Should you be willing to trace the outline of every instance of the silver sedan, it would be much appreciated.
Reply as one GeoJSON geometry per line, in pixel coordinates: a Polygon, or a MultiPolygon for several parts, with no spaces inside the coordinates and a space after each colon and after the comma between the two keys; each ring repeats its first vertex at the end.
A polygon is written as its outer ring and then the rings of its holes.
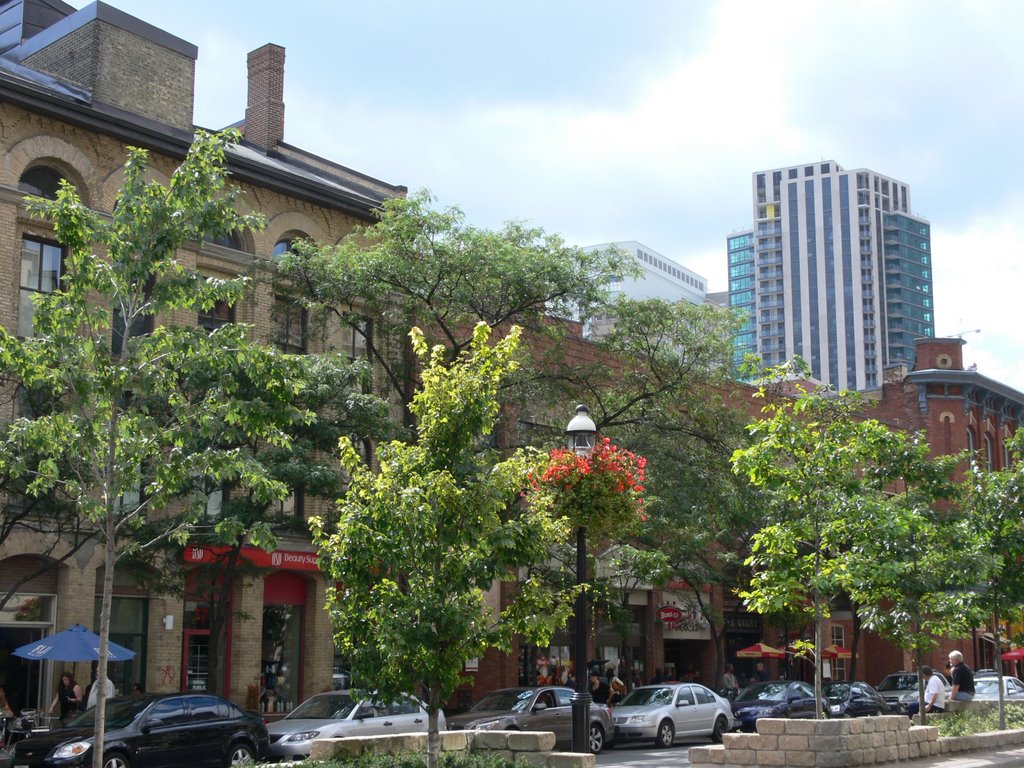
{"type": "Polygon", "coordinates": [[[615,743],[644,740],[652,740],[660,747],[670,747],[678,737],[709,736],[713,741],[720,742],[724,733],[734,728],[734,719],[729,701],[702,685],[693,683],[642,686],[633,690],[614,710],[615,743]]]}
{"type": "MultiPolygon", "coordinates": [[[[336,738],[352,736],[373,736],[425,732],[428,728],[428,715],[422,704],[410,695],[391,703],[353,698],[348,691],[334,691],[315,695],[305,701],[283,718],[266,726],[270,735],[269,757],[278,760],[303,760],[309,757],[313,740],[320,738],[336,738]]],[[[444,715],[439,712],[439,729],[445,729],[444,715]]]]}

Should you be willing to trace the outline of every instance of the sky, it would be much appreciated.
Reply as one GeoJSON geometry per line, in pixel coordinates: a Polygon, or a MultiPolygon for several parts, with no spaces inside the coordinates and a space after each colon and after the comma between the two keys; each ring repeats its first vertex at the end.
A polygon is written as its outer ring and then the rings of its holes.
{"type": "Polygon", "coordinates": [[[107,0],[110,4],[198,46],[194,121],[205,128],[220,129],[245,116],[247,53],[269,42],[285,46],[285,141],[393,184],[432,191],[440,205],[458,205],[472,225],[495,228],[512,219],[528,221],[577,245],[636,240],[705,277],[712,292],[727,290],[725,237],[753,223],[751,176],[756,171],[833,159],[846,169],[868,168],[908,184],[913,212],[931,221],[937,336],[964,336],[964,364],[1024,392],[1024,341],[1016,312],[1024,302],[1024,52],[1017,33],[1024,28],[1024,3],[1017,0],[785,0],[775,3],[720,0],[393,0],[389,2],[217,0],[107,0]]]}

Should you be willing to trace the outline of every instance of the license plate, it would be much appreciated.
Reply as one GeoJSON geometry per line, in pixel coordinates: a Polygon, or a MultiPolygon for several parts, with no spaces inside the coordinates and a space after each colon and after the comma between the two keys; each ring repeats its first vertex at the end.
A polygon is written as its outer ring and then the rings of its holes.
{"type": "Polygon", "coordinates": [[[832,713],[839,713],[841,710],[841,705],[832,705],[830,708],[832,713]]]}

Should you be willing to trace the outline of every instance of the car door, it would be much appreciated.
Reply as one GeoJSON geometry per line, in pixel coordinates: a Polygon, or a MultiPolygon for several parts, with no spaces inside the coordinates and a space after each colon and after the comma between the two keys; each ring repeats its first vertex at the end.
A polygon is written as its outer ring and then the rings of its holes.
{"type": "Polygon", "coordinates": [[[559,743],[570,745],[572,737],[572,724],[571,701],[574,691],[568,688],[555,688],[553,690],[556,700],[556,706],[553,715],[553,730],[559,743]]]}
{"type": "Polygon", "coordinates": [[[702,685],[695,684],[691,686],[696,700],[696,705],[694,722],[695,726],[694,734],[711,734],[718,711],[718,705],[711,691],[702,685]]]}
{"type": "Polygon", "coordinates": [[[794,718],[814,718],[816,714],[814,692],[813,688],[802,682],[794,682],[789,687],[787,691],[787,699],[789,706],[789,717],[794,718]]]}
{"type": "Polygon", "coordinates": [[[545,687],[537,690],[531,705],[531,709],[518,719],[522,730],[537,731],[549,731],[555,733],[556,741],[563,742],[567,738],[571,739],[571,714],[567,725],[564,709],[560,707],[556,691],[552,688],[545,687]]]}
{"type": "Polygon", "coordinates": [[[184,697],[180,696],[158,700],[144,716],[139,725],[140,731],[133,759],[134,768],[168,768],[172,766],[189,765],[198,762],[192,752],[187,730],[185,726],[187,721],[187,711],[184,697]]]}
{"type": "Polygon", "coordinates": [[[675,699],[675,707],[673,711],[676,735],[692,734],[698,727],[698,720],[699,714],[694,691],[690,685],[682,685],[677,688],[675,699]]]}
{"type": "Polygon", "coordinates": [[[188,735],[193,763],[199,765],[220,766],[225,751],[229,746],[228,741],[233,734],[235,725],[226,718],[227,708],[219,698],[208,694],[198,694],[185,696],[188,718],[185,728],[188,735]]]}
{"type": "Polygon", "coordinates": [[[422,711],[418,702],[409,697],[404,697],[388,705],[386,715],[382,725],[386,733],[425,733],[428,729],[428,715],[422,711]]]}

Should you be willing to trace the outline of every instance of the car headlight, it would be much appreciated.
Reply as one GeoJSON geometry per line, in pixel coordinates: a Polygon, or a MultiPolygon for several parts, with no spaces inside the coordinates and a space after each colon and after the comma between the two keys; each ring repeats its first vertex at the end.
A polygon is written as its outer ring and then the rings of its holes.
{"type": "Polygon", "coordinates": [[[760,707],[758,708],[753,708],[746,710],[746,714],[755,717],[771,716],[774,712],[774,707],[760,707]]]}
{"type": "Polygon", "coordinates": [[[58,747],[53,754],[53,758],[66,759],[76,757],[81,755],[88,751],[92,746],[92,742],[88,740],[80,740],[63,744],[58,747]]]}
{"type": "Polygon", "coordinates": [[[499,720],[492,720],[490,721],[486,721],[472,726],[473,729],[480,730],[492,730],[501,728],[503,721],[499,720]]]}
{"type": "Polygon", "coordinates": [[[634,714],[627,719],[626,723],[632,725],[646,725],[649,721],[649,716],[642,714],[634,714]]]}
{"type": "Polygon", "coordinates": [[[286,739],[287,742],[299,742],[308,741],[319,736],[320,732],[317,730],[312,731],[302,732],[293,734],[286,739]]]}

